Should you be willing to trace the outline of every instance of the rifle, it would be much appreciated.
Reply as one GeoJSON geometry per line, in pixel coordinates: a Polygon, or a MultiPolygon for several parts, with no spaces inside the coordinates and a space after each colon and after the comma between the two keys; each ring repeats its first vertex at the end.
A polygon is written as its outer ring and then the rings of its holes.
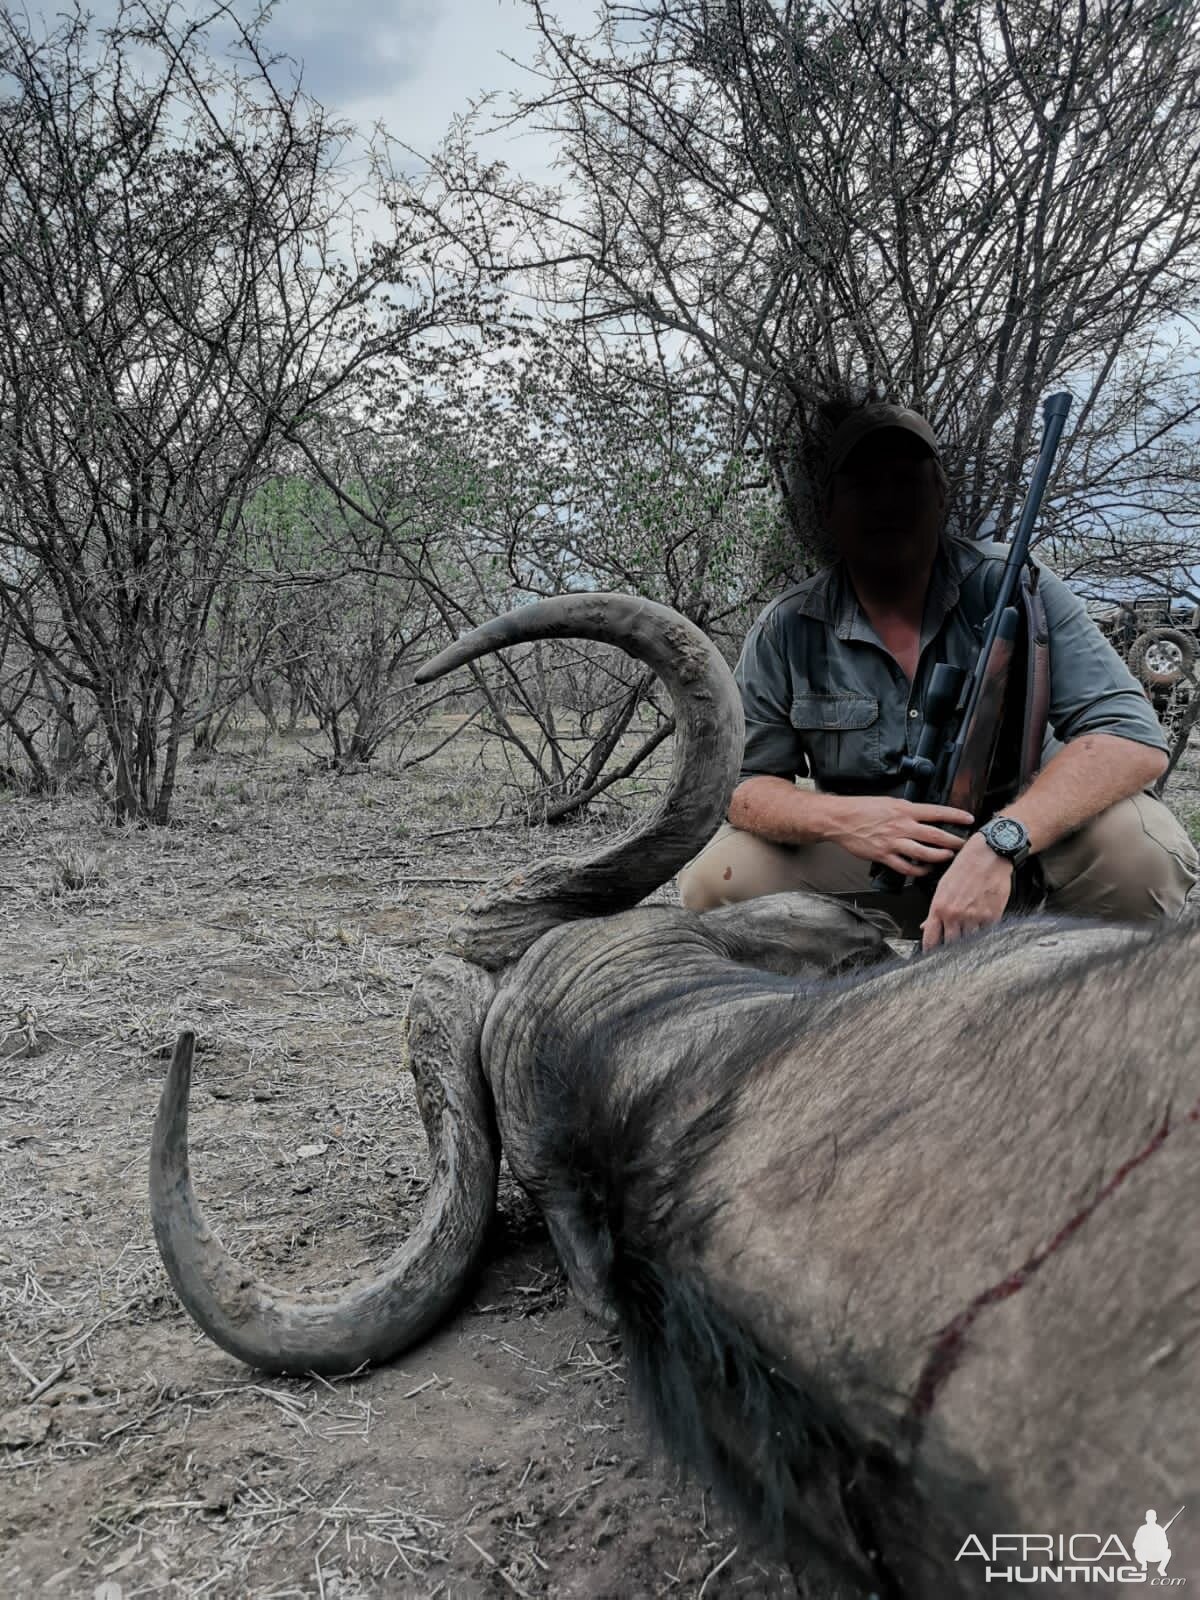
{"type": "MultiPolygon", "coordinates": [[[[1037,572],[1028,562],[1029,542],[1071,404],[1071,394],[1059,391],[1043,402],[1044,430],[1042,444],[977,659],[971,670],[940,663],[933,668],[924,703],[924,721],[915,753],[902,759],[898,775],[905,779],[904,800],[952,806],[969,811],[979,821],[987,800],[1006,706],[1010,701],[1010,680],[1024,613],[1027,621],[1026,674],[1032,687],[1036,668],[1036,652],[1047,647],[1044,611],[1036,588],[1037,572]]],[[[887,867],[875,867],[872,876],[872,890],[884,895],[896,895],[913,883],[928,885],[934,874],[914,881],[887,867]]],[[[1020,776],[1031,777],[1041,751],[1037,715],[1031,728],[1021,729],[1020,776]]],[[[1044,701],[1048,686],[1039,689],[1044,701]]]]}

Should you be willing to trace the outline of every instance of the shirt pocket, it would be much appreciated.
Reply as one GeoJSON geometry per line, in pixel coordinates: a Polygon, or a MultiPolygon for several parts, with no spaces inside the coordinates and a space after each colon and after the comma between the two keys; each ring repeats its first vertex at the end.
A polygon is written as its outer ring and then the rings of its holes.
{"type": "Polygon", "coordinates": [[[840,782],[876,781],[884,774],[879,701],[873,697],[856,693],[822,693],[806,692],[794,694],[790,718],[801,739],[814,779],[823,787],[835,786],[840,782]]]}

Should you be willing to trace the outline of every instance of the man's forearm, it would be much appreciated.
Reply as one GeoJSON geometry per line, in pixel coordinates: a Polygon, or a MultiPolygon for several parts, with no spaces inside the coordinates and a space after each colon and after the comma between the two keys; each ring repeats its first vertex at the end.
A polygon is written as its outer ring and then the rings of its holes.
{"type": "Polygon", "coordinates": [[[838,796],[800,788],[787,779],[764,775],[747,778],[733,792],[727,818],[733,826],[775,843],[798,845],[826,841],[836,833],[838,796]]]}
{"type": "Polygon", "coordinates": [[[1078,737],[1057,753],[1015,802],[1003,808],[1003,813],[1022,822],[1029,833],[1031,850],[1037,854],[1113,805],[1153,783],[1165,769],[1168,757],[1153,748],[1115,735],[1089,734],[1078,737]]]}

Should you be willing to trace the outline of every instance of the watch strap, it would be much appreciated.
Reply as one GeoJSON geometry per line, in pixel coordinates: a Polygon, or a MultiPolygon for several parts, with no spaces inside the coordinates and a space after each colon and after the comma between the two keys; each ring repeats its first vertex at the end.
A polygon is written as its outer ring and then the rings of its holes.
{"type": "Polygon", "coordinates": [[[985,841],[994,852],[1010,862],[1016,870],[1022,867],[1031,854],[1027,828],[1016,819],[1010,818],[994,817],[980,830],[985,841]],[[990,836],[988,830],[998,820],[1005,820],[1020,828],[1024,836],[1024,842],[1011,851],[997,847],[990,836]]]}

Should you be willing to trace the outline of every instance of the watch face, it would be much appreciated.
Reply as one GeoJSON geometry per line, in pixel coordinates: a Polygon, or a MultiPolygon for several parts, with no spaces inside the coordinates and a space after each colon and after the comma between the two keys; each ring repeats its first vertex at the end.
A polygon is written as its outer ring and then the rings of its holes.
{"type": "Polygon", "coordinates": [[[993,820],[989,830],[991,842],[1006,851],[1019,849],[1024,840],[1024,830],[1020,824],[1012,819],[1002,817],[993,820]]]}

